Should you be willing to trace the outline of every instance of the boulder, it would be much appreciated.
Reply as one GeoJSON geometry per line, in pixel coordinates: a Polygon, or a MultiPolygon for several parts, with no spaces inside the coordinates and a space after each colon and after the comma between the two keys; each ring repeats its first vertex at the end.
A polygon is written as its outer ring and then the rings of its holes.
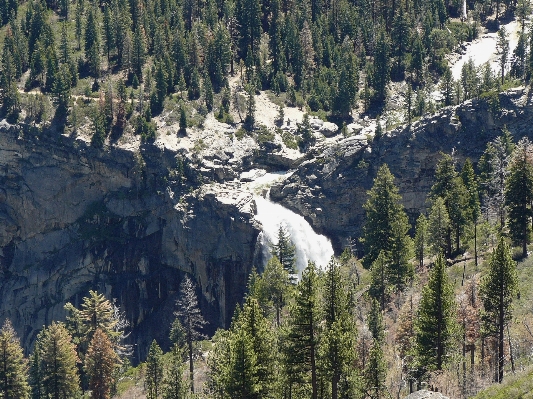
{"type": "Polygon", "coordinates": [[[337,134],[339,130],[338,126],[336,124],[329,122],[324,122],[318,131],[322,134],[327,137],[331,137],[337,134]]]}

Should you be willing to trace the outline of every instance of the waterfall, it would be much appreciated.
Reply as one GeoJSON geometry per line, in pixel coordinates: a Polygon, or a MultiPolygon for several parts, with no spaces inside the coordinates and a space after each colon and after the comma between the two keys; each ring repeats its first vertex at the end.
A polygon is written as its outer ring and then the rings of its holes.
{"type": "Polygon", "coordinates": [[[277,203],[270,201],[269,196],[269,188],[272,183],[276,181],[287,177],[290,174],[280,173],[266,173],[261,176],[253,180],[249,187],[256,194],[254,197],[256,203],[257,209],[256,219],[263,225],[263,231],[259,238],[262,255],[261,257],[264,263],[271,258],[270,252],[272,244],[276,244],[279,227],[282,225],[290,235],[291,240],[295,246],[296,264],[296,268],[299,275],[307,265],[308,260],[314,261],[319,268],[325,268],[334,253],[330,240],[325,236],[317,234],[306,220],[301,216],[277,203]],[[258,191],[265,196],[258,195],[258,191]]]}

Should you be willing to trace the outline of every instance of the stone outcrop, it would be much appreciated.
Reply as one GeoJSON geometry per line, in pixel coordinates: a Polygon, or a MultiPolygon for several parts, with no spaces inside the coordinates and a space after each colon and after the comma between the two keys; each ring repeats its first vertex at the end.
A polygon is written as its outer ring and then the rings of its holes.
{"type": "MultiPolygon", "coordinates": [[[[64,318],[64,305],[68,300],[78,306],[89,289],[96,289],[117,300],[131,325],[130,343],[138,345],[137,356],[142,360],[153,337],[165,347],[181,280],[189,272],[197,283],[202,311],[210,323],[210,330],[229,324],[235,306],[242,298],[256,251],[256,243],[261,227],[255,219],[255,203],[251,194],[242,188],[238,179],[252,180],[259,176],[241,173],[259,167],[271,170],[297,168],[292,175],[271,189],[271,198],[304,216],[316,230],[332,239],[335,249],[340,252],[350,240],[359,236],[364,219],[363,204],[380,164],[387,163],[394,175],[412,222],[426,206],[426,196],[433,182],[434,169],[441,152],[454,152],[461,166],[466,156],[475,161],[481,156],[487,142],[500,134],[505,124],[516,137],[528,134],[533,115],[528,96],[520,89],[500,95],[500,110],[481,100],[470,101],[456,107],[445,108],[406,127],[401,127],[374,139],[369,125],[350,128],[354,135],[344,138],[340,134],[321,140],[305,156],[276,142],[255,143],[250,137],[239,141],[222,132],[219,142],[188,151],[182,148],[171,150],[164,143],[144,144],[135,149],[112,147],[100,151],[77,138],[28,133],[0,121],[0,322],[10,317],[28,351],[42,325],[64,318]]],[[[319,135],[325,124],[313,120],[314,133],[319,135]]]]}
{"type": "Polygon", "coordinates": [[[77,306],[90,289],[97,289],[110,298],[116,298],[131,325],[130,343],[138,344],[139,359],[143,358],[152,339],[156,338],[164,344],[172,321],[179,285],[185,273],[190,273],[197,283],[201,307],[210,324],[209,330],[228,325],[235,305],[242,298],[251,267],[260,226],[253,220],[255,204],[251,194],[237,190],[219,190],[214,186],[201,187],[197,179],[200,172],[182,160],[180,154],[152,145],[143,146],[139,152],[116,148],[97,150],[78,140],[62,136],[50,137],[22,132],[5,125],[0,137],[0,320],[10,318],[28,350],[40,328],[54,320],[64,320],[64,302],[71,301],[77,306]]]}
{"type": "Polygon", "coordinates": [[[386,163],[395,177],[407,211],[413,224],[420,212],[426,209],[426,196],[433,183],[434,170],[441,153],[454,153],[460,166],[468,156],[476,163],[482,154],[487,142],[501,134],[501,130],[505,125],[516,138],[531,134],[530,128],[533,117],[533,110],[524,89],[517,89],[499,95],[500,110],[494,110],[486,100],[472,100],[458,106],[444,108],[437,113],[418,120],[409,127],[400,127],[378,138],[362,135],[352,136],[316,149],[316,158],[302,163],[291,177],[271,189],[271,199],[301,214],[321,233],[331,238],[336,251],[340,252],[353,239],[359,238],[364,220],[364,211],[362,207],[367,198],[366,192],[372,187],[374,177],[381,164],[386,163]]]}

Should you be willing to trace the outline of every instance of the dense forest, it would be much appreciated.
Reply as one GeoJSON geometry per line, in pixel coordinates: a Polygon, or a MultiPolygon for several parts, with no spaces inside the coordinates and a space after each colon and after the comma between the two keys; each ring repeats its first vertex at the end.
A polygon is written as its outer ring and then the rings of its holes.
{"type": "Polygon", "coordinates": [[[510,77],[528,79],[533,59],[530,55],[531,38],[524,25],[531,10],[529,0],[506,1],[468,1],[468,20],[459,20],[463,4],[458,0],[391,0],[280,1],[276,0],[203,0],[199,1],[151,0],[109,1],[61,0],[17,2],[10,0],[1,3],[2,37],[2,63],[0,84],[3,114],[12,122],[18,120],[43,128],[77,131],[88,117],[93,144],[101,147],[112,132],[118,138],[127,128],[147,139],[154,139],[156,127],[151,118],[161,113],[172,101],[178,108],[180,129],[200,123],[193,115],[204,116],[212,110],[220,121],[234,123],[230,107],[236,108],[244,128],[249,131],[256,129],[254,94],[260,90],[270,90],[277,95],[283,94],[285,105],[301,107],[340,123],[349,118],[354,108],[380,113],[392,82],[407,81],[406,116],[409,121],[440,105],[449,105],[499,89],[506,79],[505,66],[512,61],[510,77]],[[461,43],[476,38],[482,24],[497,26],[498,15],[517,15],[522,27],[515,54],[509,54],[508,35],[503,28],[499,32],[498,48],[502,77],[495,76],[488,64],[478,68],[471,62],[465,63],[460,80],[454,82],[446,56],[461,43]],[[227,80],[238,74],[241,80],[239,92],[232,92],[227,80]],[[436,84],[443,98],[435,103],[428,92],[436,84]]]}
{"type": "Polygon", "coordinates": [[[206,323],[200,312],[195,285],[187,276],[182,282],[173,325],[161,327],[169,330],[173,348],[166,355],[154,339],[145,362],[134,370],[129,365],[137,349],[126,344],[128,323],[117,305],[92,290],[78,309],[68,302],[66,320],[43,327],[27,360],[8,320],[0,332],[0,391],[4,398],[73,398],[77,397],[108,398],[119,390],[122,379],[141,374],[147,398],[185,398],[191,396],[215,398],[372,398],[399,397],[424,386],[457,397],[471,397],[483,387],[504,380],[505,375],[531,365],[531,286],[528,279],[527,251],[532,229],[533,176],[532,143],[525,138],[515,144],[507,131],[487,145],[476,174],[468,158],[460,168],[453,155],[443,154],[437,165],[434,183],[428,196],[429,211],[418,218],[413,235],[393,176],[385,164],[379,169],[364,206],[366,217],[362,238],[366,254],[359,262],[348,247],[338,259],[334,258],[323,269],[310,262],[299,278],[295,273],[295,248],[283,225],[279,227],[278,242],[271,247],[272,257],[261,272],[251,272],[247,294],[236,310],[229,330],[219,329],[209,341],[203,332],[206,323]]]}

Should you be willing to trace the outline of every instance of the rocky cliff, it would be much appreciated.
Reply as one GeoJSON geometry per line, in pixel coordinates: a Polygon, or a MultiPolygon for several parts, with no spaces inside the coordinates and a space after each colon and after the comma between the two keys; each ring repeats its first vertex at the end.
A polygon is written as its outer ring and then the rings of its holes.
{"type": "Polygon", "coordinates": [[[21,336],[24,346],[28,349],[42,326],[54,320],[64,320],[64,305],[68,300],[78,305],[90,289],[97,289],[110,298],[116,298],[131,325],[131,343],[138,344],[140,359],[154,337],[163,343],[168,335],[180,283],[186,271],[196,279],[202,309],[212,328],[228,324],[236,303],[242,298],[251,267],[260,226],[253,219],[255,206],[251,194],[237,190],[225,191],[199,185],[199,172],[185,164],[180,154],[152,145],[142,146],[139,152],[116,148],[96,150],[83,141],[61,136],[50,137],[21,131],[4,124],[0,136],[0,321],[9,317],[21,336]]]}
{"type": "Polygon", "coordinates": [[[493,100],[470,100],[458,106],[444,108],[435,114],[427,116],[415,122],[410,126],[401,126],[377,138],[367,135],[358,135],[342,139],[335,143],[315,148],[316,154],[314,159],[304,162],[290,178],[271,188],[271,198],[306,217],[316,229],[332,239],[335,250],[339,252],[354,239],[359,238],[364,220],[364,211],[362,207],[367,198],[366,193],[372,186],[374,178],[381,164],[386,163],[394,175],[405,206],[413,224],[418,214],[426,209],[426,196],[433,183],[434,170],[441,152],[448,153],[454,152],[460,167],[468,156],[475,163],[485,150],[486,143],[501,134],[505,125],[516,138],[531,134],[533,112],[529,95],[523,87],[499,94],[499,104],[493,100]]]}
{"type": "Polygon", "coordinates": [[[305,155],[289,151],[279,142],[257,144],[252,138],[236,139],[232,132],[203,130],[197,133],[200,139],[187,150],[175,143],[171,146],[159,142],[137,146],[111,146],[101,150],[93,148],[84,140],[57,134],[32,133],[3,123],[0,127],[0,319],[10,318],[28,350],[42,325],[64,318],[63,306],[68,300],[78,305],[91,288],[117,299],[131,325],[130,343],[138,344],[137,356],[142,359],[152,339],[156,338],[165,346],[180,283],[185,273],[190,273],[197,283],[201,307],[212,328],[228,325],[236,303],[242,299],[256,251],[256,243],[261,227],[255,219],[255,205],[252,195],[241,187],[238,177],[242,171],[259,166],[272,170],[296,167],[296,171],[284,182],[272,188],[270,198],[303,215],[320,232],[330,237],[339,253],[351,239],[359,236],[364,219],[363,204],[379,166],[386,162],[395,176],[406,207],[412,220],[425,208],[426,195],[433,182],[434,168],[441,152],[455,152],[460,165],[467,156],[477,161],[487,142],[500,134],[504,124],[518,137],[529,133],[533,115],[528,93],[518,89],[499,95],[499,105],[483,100],[470,101],[456,107],[444,108],[437,113],[375,138],[367,131],[345,138],[340,135],[326,138],[315,128],[318,144],[305,155]]]}

